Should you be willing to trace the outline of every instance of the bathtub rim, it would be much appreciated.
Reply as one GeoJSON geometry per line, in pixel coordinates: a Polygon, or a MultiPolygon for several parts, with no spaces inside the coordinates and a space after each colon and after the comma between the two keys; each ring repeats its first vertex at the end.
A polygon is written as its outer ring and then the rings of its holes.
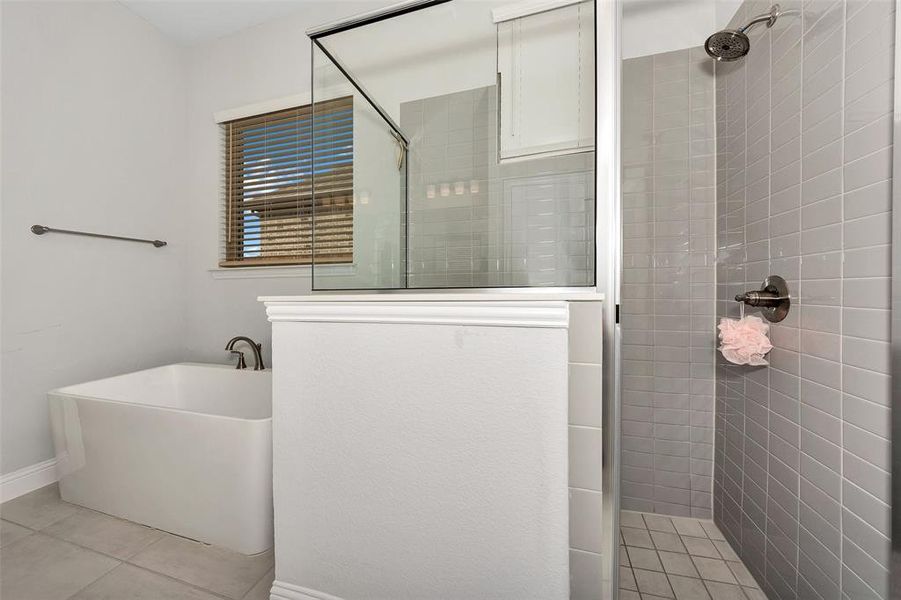
{"type": "MultiPolygon", "coordinates": [[[[272,422],[271,407],[272,394],[270,392],[270,416],[261,418],[244,418],[172,407],[124,401],[65,391],[68,388],[125,376],[152,370],[173,366],[187,366],[208,367],[235,370],[233,366],[216,363],[183,362],[177,362],[129,372],[84,382],[73,384],[50,390],[46,392],[48,399],[52,397],[64,397],[96,401],[106,403],[131,406],[167,412],[183,413],[212,418],[244,422],[272,422]]],[[[269,373],[271,378],[272,369],[268,368],[262,371],[269,373]]]]}

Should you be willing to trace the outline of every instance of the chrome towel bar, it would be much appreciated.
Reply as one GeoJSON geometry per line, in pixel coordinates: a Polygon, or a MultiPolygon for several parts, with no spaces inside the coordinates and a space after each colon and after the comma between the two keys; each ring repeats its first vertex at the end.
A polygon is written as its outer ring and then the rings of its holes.
{"type": "Polygon", "coordinates": [[[76,235],[99,238],[128,241],[151,244],[155,247],[159,248],[167,245],[167,241],[127,237],[71,230],[53,228],[41,225],[33,225],[30,230],[37,235],[42,235],[49,232],[76,235]]]}

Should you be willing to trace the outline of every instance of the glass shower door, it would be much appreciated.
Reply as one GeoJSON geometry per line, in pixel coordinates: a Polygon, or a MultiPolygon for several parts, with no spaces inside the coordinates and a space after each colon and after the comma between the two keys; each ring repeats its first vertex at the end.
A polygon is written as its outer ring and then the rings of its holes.
{"type": "Polygon", "coordinates": [[[404,288],[406,284],[406,142],[389,124],[367,97],[346,75],[339,62],[313,41],[313,130],[314,136],[313,167],[314,204],[313,253],[313,288],[330,290],[367,289],[371,290],[404,288]]]}
{"type": "MultiPolygon", "coordinates": [[[[313,32],[313,97],[321,117],[315,133],[325,154],[343,143],[351,150],[352,183],[346,185],[352,205],[352,231],[339,256],[315,252],[313,289],[322,290],[554,287],[590,287],[596,284],[596,254],[594,2],[574,0],[550,7],[509,0],[464,0],[449,2],[416,2],[389,18],[363,18],[347,26],[313,32]],[[342,98],[353,99],[353,142],[330,143],[328,104],[342,98]]],[[[322,251],[342,228],[329,215],[339,209],[327,203],[331,190],[317,186],[315,245],[322,251]]],[[[328,165],[319,159],[315,177],[330,184],[328,165]]]]}

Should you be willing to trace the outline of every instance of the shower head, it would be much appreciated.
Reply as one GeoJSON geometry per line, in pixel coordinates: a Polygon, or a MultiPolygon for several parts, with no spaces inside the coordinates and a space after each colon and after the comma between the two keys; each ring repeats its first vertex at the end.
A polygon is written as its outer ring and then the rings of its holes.
{"type": "Polygon", "coordinates": [[[745,56],[750,51],[750,41],[747,35],[739,30],[722,30],[711,35],[705,42],[705,49],[708,55],[718,61],[728,62],[737,60],[745,56]]]}
{"type": "Polygon", "coordinates": [[[750,51],[750,41],[745,32],[754,25],[765,22],[768,28],[772,27],[778,17],[795,11],[781,11],[780,5],[776,4],[771,7],[769,12],[755,17],[746,25],[736,30],[727,29],[715,33],[707,39],[704,46],[708,55],[718,61],[728,62],[737,60],[745,56],[750,51]]]}

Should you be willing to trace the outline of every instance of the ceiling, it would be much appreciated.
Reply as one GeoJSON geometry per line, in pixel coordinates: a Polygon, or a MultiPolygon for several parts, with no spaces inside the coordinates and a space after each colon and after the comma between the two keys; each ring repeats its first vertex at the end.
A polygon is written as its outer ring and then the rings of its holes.
{"type": "MultiPolygon", "coordinates": [[[[271,20],[285,17],[303,10],[315,10],[316,5],[329,7],[327,13],[334,14],[336,4],[347,4],[347,15],[359,13],[361,1],[356,0],[120,0],[118,1],[152,24],[167,36],[183,45],[197,45],[271,20]]],[[[383,0],[372,0],[373,7],[386,4],[383,0]]]]}

